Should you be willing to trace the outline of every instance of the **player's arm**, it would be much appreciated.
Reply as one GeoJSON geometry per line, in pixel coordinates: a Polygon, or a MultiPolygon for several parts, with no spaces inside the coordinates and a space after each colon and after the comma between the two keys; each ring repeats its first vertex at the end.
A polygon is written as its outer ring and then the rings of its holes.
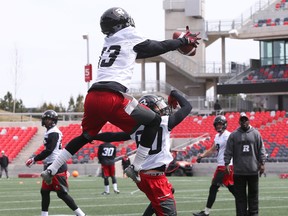
{"type": "Polygon", "coordinates": [[[34,159],[35,161],[39,161],[43,160],[51,154],[55,148],[59,139],[59,134],[57,133],[50,133],[48,136],[45,151],[44,149],[41,153],[34,157],[34,159]]]}
{"type": "Polygon", "coordinates": [[[212,155],[217,149],[215,142],[214,143],[208,150],[207,150],[202,153],[199,153],[197,156],[197,162],[200,163],[202,158],[208,157],[212,155]]]}
{"type": "Polygon", "coordinates": [[[266,154],[266,150],[261,136],[259,133],[258,137],[260,150],[260,154],[259,163],[262,165],[264,165],[267,158],[266,154]]]}
{"type": "Polygon", "coordinates": [[[95,140],[97,140],[106,142],[121,141],[126,141],[131,139],[130,135],[124,132],[103,132],[105,133],[100,133],[96,135],[96,136],[92,138],[95,140]]]}
{"type": "Polygon", "coordinates": [[[113,156],[115,160],[117,148],[115,147],[117,146],[114,146],[114,149],[113,156]]]}
{"type": "Polygon", "coordinates": [[[48,136],[46,146],[45,144],[46,148],[43,151],[34,157],[29,158],[26,162],[25,161],[26,166],[31,167],[37,161],[41,161],[43,160],[51,154],[55,148],[57,144],[59,138],[59,134],[57,133],[50,133],[48,136]]]}
{"type": "Polygon", "coordinates": [[[103,148],[101,144],[98,149],[97,158],[98,158],[98,162],[101,163],[102,159],[102,150],[103,148]]]}
{"type": "Polygon", "coordinates": [[[215,143],[211,146],[213,147],[211,147],[207,150],[205,151],[201,154],[198,155],[202,157],[202,158],[211,156],[217,149],[215,143]]]}
{"type": "Polygon", "coordinates": [[[226,168],[226,170],[229,174],[230,172],[230,170],[229,165],[232,158],[233,153],[234,149],[233,151],[234,142],[233,133],[229,135],[226,146],[224,153],[224,161],[226,168]]]}
{"type": "Polygon", "coordinates": [[[134,46],[133,50],[137,53],[137,59],[152,57],[166,53],[166,52],[175,50],[180,47],[184,45],[188,44],[187,39],[185,38],[179,38],[177,39],[172,39],[161,41],[149,40],[149,39],[142,42],[134,46]]]}
{"type": "Polygon", "coordinates": [[[260,152],[259,165],[259,169],[260,177],[265,171],[265,162],[267,158],[266,153],[266,152],[262,138],[260,134],[259,135],[259,140],[260,152]]]}
{"type": "Polygon", "coordinates": [[[188,116],[192,109],[192,107],[190,103],[181,95],[175,90],[172,90],[170,93],[168,100],[168,104],[174,108],[178,107],[177,106],[177,104],[179,104],[181,108],[176,112],[169,116],[168,125],[169,130],[171,130],[181,122],[188,116]]]}
{"type": "Polygon", "coordinates": [[[152,57],[166,53],[166,52],[175,50],[180,47],[186,45],[191,45],[196,48],[199,44],[200,37],[198,37],[200,33],[194,34],[191,33],[188,26],[186,28],[186,32],[182,37],[175,39],[170,39],[161,41],[149,40],[149,39],[145,41],[134,46],[134,50],[137,54],[137,59],[152,57]]]}

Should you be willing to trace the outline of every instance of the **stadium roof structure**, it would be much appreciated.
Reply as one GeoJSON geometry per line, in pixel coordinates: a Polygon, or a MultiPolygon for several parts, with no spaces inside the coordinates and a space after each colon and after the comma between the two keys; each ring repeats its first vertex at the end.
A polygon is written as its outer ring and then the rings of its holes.
{"type": "Polygon", "coordinates": [[[217,85],[217,94],[237,94],[241,93],[246,94],[264,94],[262,93],[269,94],[288,94],[288,81],[284,82],[265,82],[261,83],[237,84],[227,84],[217,85]]]}
{"type": "MultiPolygon", "coordinates": [[[[288,47],[288,16],[287,12],[288,6],[288,1],[274,0],[268,4],[258,5],[259,9],[249,15],[250,18],[240,25],[236,23],[234,28],[229,32],[231,38],[240,39],[250,39],[273,44],[273,41],[280,41],[288,47]]],[[[288,51],[286,50],[284,63],[282,65],[278,65],[272,62],[271,64],[261,65],[261,59],[256,62],[251,62],[251,68],[239,75],[237,75],[237,79],[233,78],[225,82],[217,84],[217,94],[237,94],[241,93],[248,94],[282,94],[288,94],[288,79],[280,76],[276,76],[281,70],[286,71],[288,70],[288,51]],[[273,74],[275,72],[273,77],[264,80],[260,73],[260,80],[259,78],[259,74],[255,73],[254,70],[261,70],[261,67],[266,69],[273,74]],[[248,73],[255,75],[253,80],[244,80],[248,73]]]]}

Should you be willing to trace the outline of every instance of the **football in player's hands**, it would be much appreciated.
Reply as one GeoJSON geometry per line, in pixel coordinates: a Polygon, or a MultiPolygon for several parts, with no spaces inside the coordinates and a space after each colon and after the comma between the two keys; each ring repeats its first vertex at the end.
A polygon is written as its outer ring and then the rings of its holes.
{"type": "Polygon", "coordinates": [[[196,33],[197,34],[192,34],[190,31],[188,26],[186,26],[186,32],[174,32],[173,35],[173,39],[182,38],[186,38],[187,42],[187,44],[182,46],[177,49],[181,54],[189,56],[194,56],[196,53],[196,49],[199,44],[199,40],[201,40],[201,38],[197,36],[199,36],[200,32],[196,33]]]}
{"type": "Polygon", "coordinates": [[[188,40],[188,44],[189,44],[195,47],[196,48],[197,48],[199,44],[198,40],[200,40],[202,39],[197,36],[201,33],[199,32],[195,34],[190,33],[192,32],[187,32],[184,37],[188,40]]]}
{"type": "Polygon", "coordinates": [[[168,105],[172,107],[173,109],[177,109],[176,108],[178,104],[177,100],[172,96],[170,94],[168,97],[168,105]]]}
{"type": "MultiPolygon", "coordinates": [[[[184,55],[190,56],[194,56],[196,53],[196,48],[191,44],[186,44],[188,45],[184,45],[178,48],[177,51],[184,55]]],[[[183,32],[174,32],[173,35],[173,39],[181,38],[185,36],[185,33],[183,32]]]]}

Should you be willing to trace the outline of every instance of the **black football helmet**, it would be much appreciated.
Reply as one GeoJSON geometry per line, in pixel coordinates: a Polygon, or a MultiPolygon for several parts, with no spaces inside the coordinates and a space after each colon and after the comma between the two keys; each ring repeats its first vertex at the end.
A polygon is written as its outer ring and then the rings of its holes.
{"type": "Polygon", "coordinates": [[[134,21],[128,13],[123,9],[119,7],[112,7],[104,12],[100,19],[100,24],[103,35],[104,34],[108,36],[113,34],[124,28],[128,27],[129,26],[135,27],[135,25],[134,21]]]}
{"type": "Polygon", "coordinates": [[[219,132],[219,133],[224,131],[227,127],[227,122],[226,117],[222,115],[219,115],[215,117],[214,122],[213,124],[216,131],[219,132]],[[221,129],[217,129],[217,125],[218,123],[222,123],[222,125],[223,125],[221,129]]]}
{"type": "MultiPolygon", "coordinates": [[[[45,119],[52,119],[52,123],[53,121],[52,125],[50,125],[51,127],[56,125],[58,120],[58,114],[53,110],[49,110],[45,111],[42,115],[41,120],[42,118],[41,124],[42,122],[42,126],[46,126],[45,123],[45,119]]],[[[49,128],[49,125],[48,126],[49,128]]]]}
{"type": "Polygon", "coordinates": [[[171,113],[171,109],[166,103],[164,100],[164,98],[160,96],[154,95],[150,94],[152,95],[145,95],[143,96],[138,100],[140,104],[143,104],[150,108],[153,111],[158,114],[162,116],[163,115],[170,115],[171,113]]]}

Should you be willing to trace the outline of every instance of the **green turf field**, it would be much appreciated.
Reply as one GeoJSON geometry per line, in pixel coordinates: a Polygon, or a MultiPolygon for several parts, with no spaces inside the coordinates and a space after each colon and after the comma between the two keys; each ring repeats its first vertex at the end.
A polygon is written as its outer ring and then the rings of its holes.
{"type": "MultiPolygon", "coordinates": [[[[73,197],[78,205],[85,211],[88,216],[126,216],[137,216],[142,214],[148,203],[147,199],[142,192],[138,191],[134,183],[129,179],[118,178],[118,183],[120,194],[111,193],[107,196],[100,195],[104,190],[102,177],[79,177],[77,178],[70,178],[70,193],[73,197]]],[[[26,179],[12,178],[10,179],[0,179],[0,216],[35,216],[40,215],[40,178],[26,179]]],[[[169,177],[176,190],[175,194],[177,205],[178,215],[182,216],[191,216],[193,212],[199,211],[205,206],[211,179],[210,177],[169,177]]],[[[268,176],[260,179],[260,216],[288,215],[288,179],[281,179],[277,177],[268,176]]],[[[220,188],[217,198],[210,216],[231,216],[235,215],[235,207],[233,198],[226,188],[220,188]]],[[[57,197],[55,193],[52,193],[49,212],[49,216],[73,215],[69,208],[57,197]]]]}

